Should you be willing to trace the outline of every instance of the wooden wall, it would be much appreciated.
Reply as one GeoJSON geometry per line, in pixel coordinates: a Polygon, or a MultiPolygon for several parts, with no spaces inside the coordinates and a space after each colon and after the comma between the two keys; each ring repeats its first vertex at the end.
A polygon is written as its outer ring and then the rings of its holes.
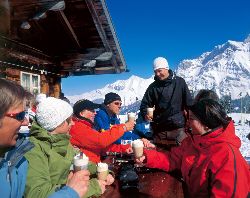
{"type": "MultiPolygon", "coordinates": [[[[59,98],[61,91],[61,78],[57,76],[39,74],[40,76],[40,93],[43,93],[47,95],[48,96],[59,98]]],[[[5,67],[0,66],[0,76],[1,78],[5,78],[9,80],[14,81],[20,84],[21,84],[20,78],[21,76],[21,71],[20,69],[5,67]]],[[[29,71],[28,73],[32,73],[32,72],[29,71]]],[[[38,74],[36,73],[34,73],[34,74],[38,74]]],[[[28,71],[23,71],[26,72],[28,71]]]]}

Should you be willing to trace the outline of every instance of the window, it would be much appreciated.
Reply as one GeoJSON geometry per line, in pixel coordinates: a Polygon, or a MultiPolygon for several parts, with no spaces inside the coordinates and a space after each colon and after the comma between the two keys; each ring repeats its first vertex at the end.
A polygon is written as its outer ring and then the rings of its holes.
{"type": "Polygon", "coordinates": [[[34,94],[40,93],[40,76],[35,74],[23,72],[21,72],[21,85],[27,90],[34,94]]]}

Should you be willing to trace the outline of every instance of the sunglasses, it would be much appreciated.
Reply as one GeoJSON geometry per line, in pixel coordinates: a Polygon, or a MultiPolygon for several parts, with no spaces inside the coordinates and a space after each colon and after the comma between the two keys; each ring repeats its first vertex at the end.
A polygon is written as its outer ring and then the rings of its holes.
{"type": "Polygon", "coordinates": [[[114,104],[118,106],[118,105],[121,106],[123,104],[120,102],[114,102],[114,104]]]}
{"type": "Polygon", "coordinates": [[[24,120],[26,115],[26,111],[21,111],[23,112],[15,113],[9,113],[5,114],[5,116],[13,118],[19,121],[23,121],[24,120]]]}

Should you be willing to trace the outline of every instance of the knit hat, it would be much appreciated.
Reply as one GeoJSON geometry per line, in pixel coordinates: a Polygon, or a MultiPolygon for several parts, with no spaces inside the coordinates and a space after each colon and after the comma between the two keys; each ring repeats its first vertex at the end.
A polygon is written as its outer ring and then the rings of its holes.
{"type": "Polygon", "coordinates": [[[46,98],[46,95],[42,93],[41,93],[37,95],[35,100],[36,100],[37,103],[39,103],[46,98]]]}
{"type": "Polygon", "coordinates": [[[75,103],[73,107],[74,115],[78,117],[80,112],[84,110],[94,110],[99,108],[100,106],[100,104],[93,103],[93,102],[86,99],[82,99],[84,100],[80,100],[75,103]]]}
{"type": "Polygon", "coordinates": [[[158,57],[154,59],[153,63],[153,67],[154,71],[158,69],[167,69],[168,71],[169,67],[168,63],[166,59],[162,57],[158,57]]]}
{"type": "Polygon", "coordinates": [[[213,129],[217,127],[222,125],[225,126],[228,122],[226,113],[223,108],[217,101],[210,99],[203,99],[188,108],[192,111],[192,112],[199,120],[201,123],[211,129],[213,129]]]}
{"type": "Polygon", "coordinates": [[[104,103],[106,105],[112,103],[112,102],[117,100],[121,101],[121,98],[118,94],[111,92],[109,94],[108,92],[105,96],[104,103]]]}
{"type": "Polygon", "coordinates": [[[53,97],[49,97],[45,99],[40,103],[38,104],[36,114],[36,119],[38,124],[43,128],[49,131],[51,131],[53,130],[61,124],[68,118],[73,115],[73,110],[71,106],[66,102],[60,99],[58,99],[53,97]]]}

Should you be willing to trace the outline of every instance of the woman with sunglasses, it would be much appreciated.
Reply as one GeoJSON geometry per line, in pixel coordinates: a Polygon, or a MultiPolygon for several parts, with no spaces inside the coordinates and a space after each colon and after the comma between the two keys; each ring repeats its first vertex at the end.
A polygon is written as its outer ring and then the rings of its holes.
{"type": "MultiPolygon", "coordinates": [[[[240,140],[235,134],[235,130],[233,122],[226,114],[222,106],[217,101],[209,99],[203,99],[191,106],[189,112],[189,124],[192,130],[190,136],[183,141],[180,147],[174,147],[170,152],[162,153],[155,150],[144,150],[144,156],[138,159],[137,162],[144,164],[148,167],[162,169],[166,171],[172,171],[177,169],[181,170],[183,178],[187,186],[188,193],[188,197],[232,197],[245,198],[250,196],[250,177],[249,168],[247,163],[241,154],[239,150],[241,144],[240,140]]],[[[152,147],[149,144],[144,146],[152,147]]]]}
{"type": "Polygon", "coordinates": [[[25,186],[28,164],[27,160],[23,157],[26,152],[32,149],[33,145],[29,141],[24,138],[18,140],[18,133],[22,125],[23,126],[28,125],[28,121],[25,117],[25,106],[26,100],[32,97],[32,95],[23,89],[21,86],[7,80],[0,79],[0,189],[1,197],[22,198],[25,186]]]}
{"type": "MultiPolygon", "coordinates": [[[[118,94],[111,92],[110,92],[105,95],[104,103],[100,106],[99,111],[97,111],[94,122],[94,126],[97,131],[102,132],[108,130],[114,126],[120,124],[120,120],[119,120],[117,115],[119,115],[121,108],[122,103],[121,98],[118,94]]],[[[132,151],[130,144],[122,144],[122,140],[124,140],[128,142],[141,138],[136,134],[132,132],[128,131],[127,131],[118,139],[111,145],[109,147],[106,151],[109,152],[122,152],[131,153],[132,151]]]]}

